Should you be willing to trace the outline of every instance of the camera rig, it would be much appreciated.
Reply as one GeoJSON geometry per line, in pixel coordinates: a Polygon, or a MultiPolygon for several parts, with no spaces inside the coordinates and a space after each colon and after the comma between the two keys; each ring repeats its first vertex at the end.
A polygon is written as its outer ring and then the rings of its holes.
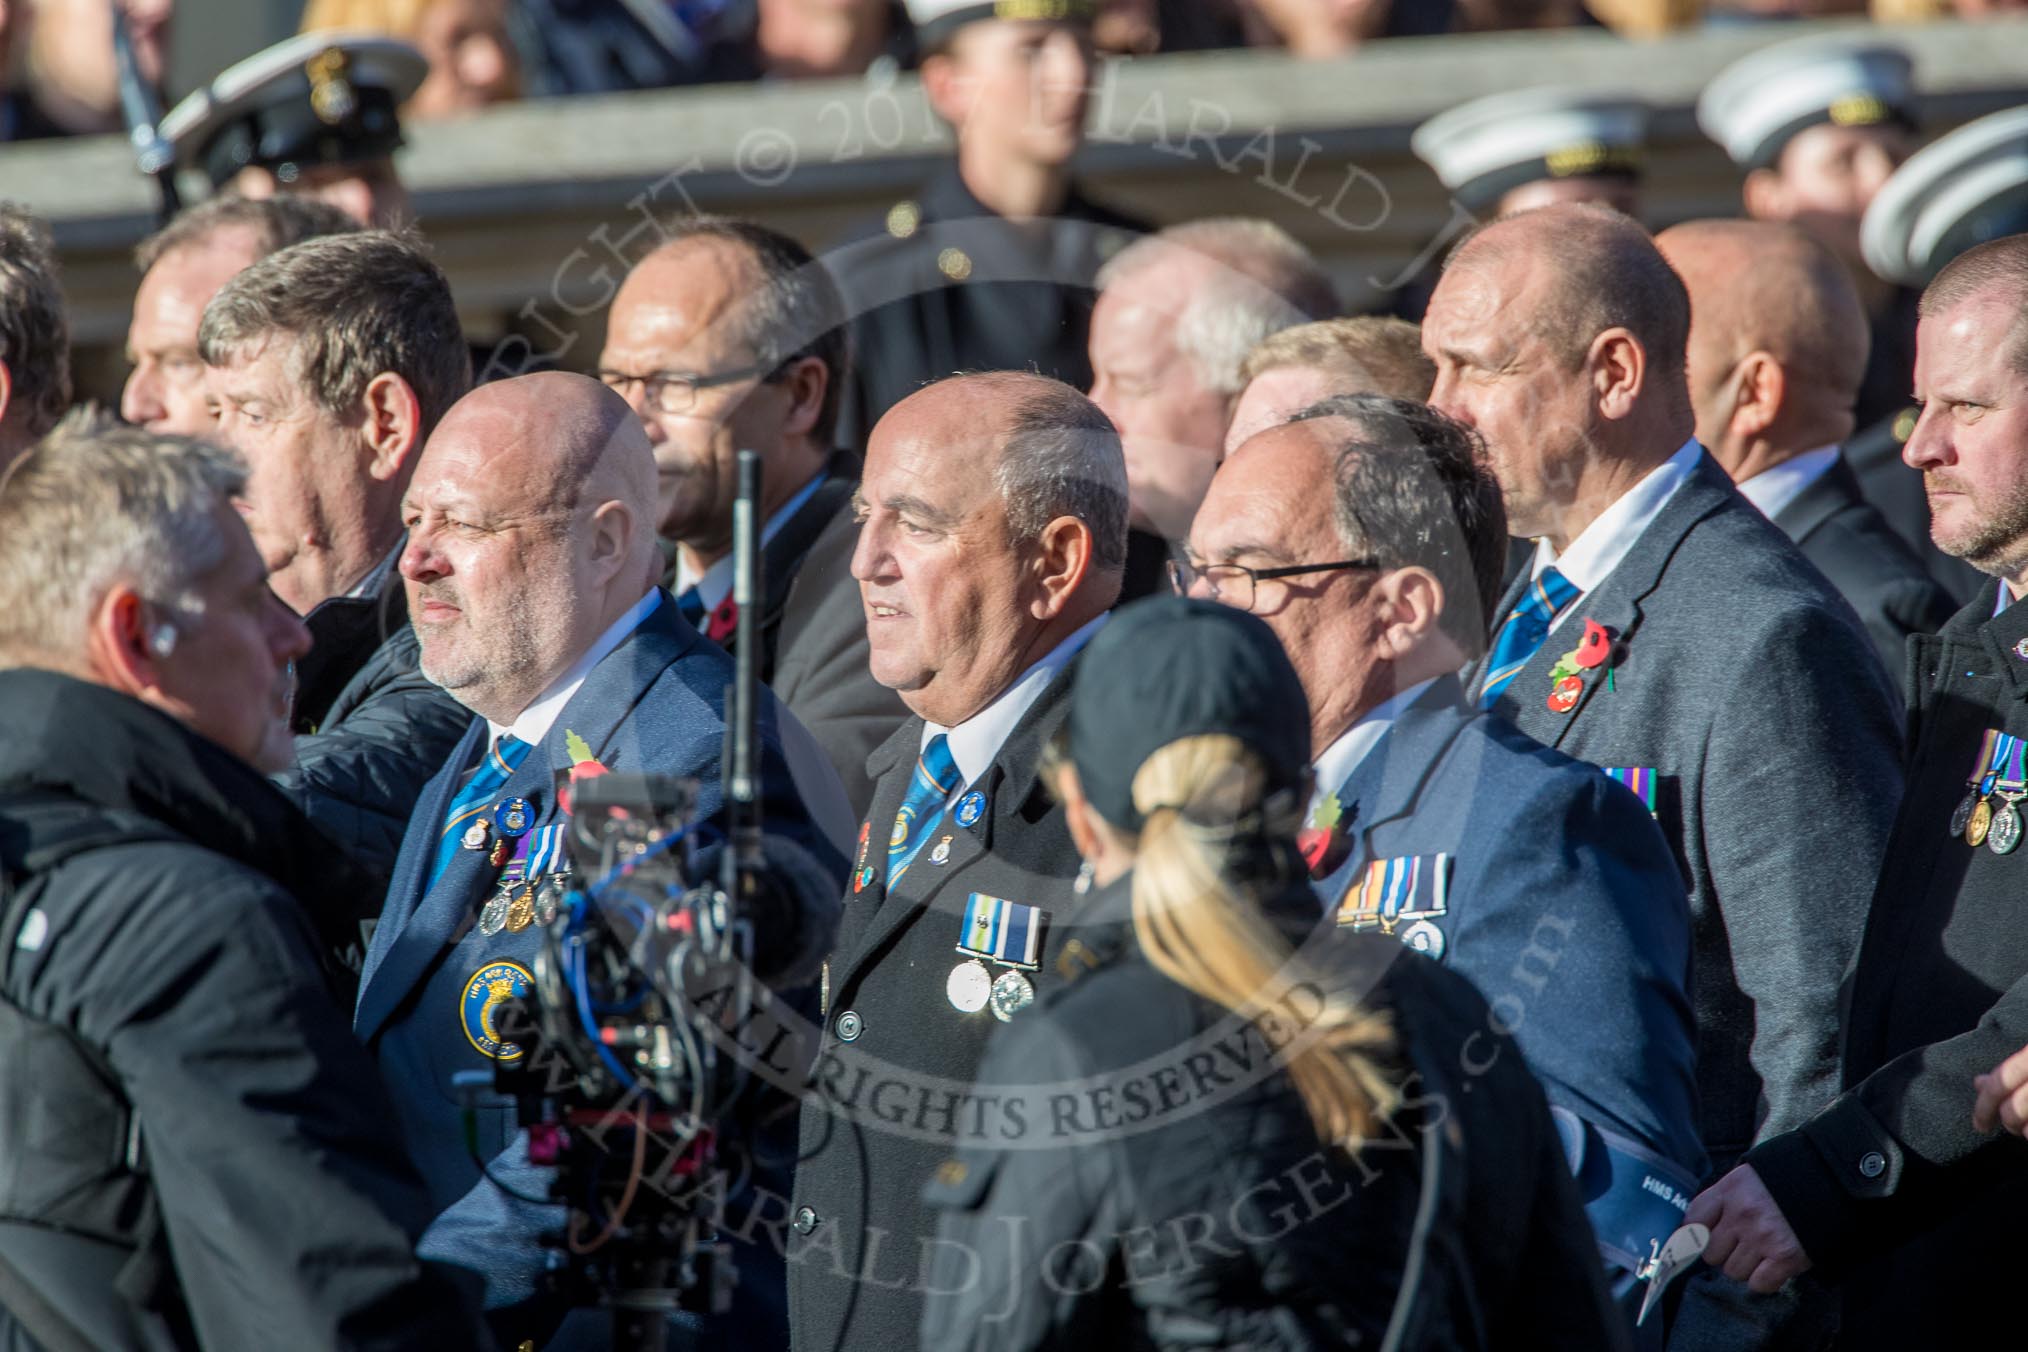
{"type": "Polygon", "coordinates": [[[722,1050],[764,996],[752,969],[754,901],[769,884],[762,850],[757,738],[760,466],[756,453],[741,450],[734,519],[735,681],[729,692],[721,821],[699,823],[697,782],[664,775],[609,774],[572,781],[568,806],[574,886],[543,930],[529,994],[504,1006],[498,1025],[526,1054],[496,1065],[493,1088],[514,1099],[532,1163],[553,1169],[548,1199],[566,1208],[565,1227],[543,1239],[555,1252],[547,1279],[550,1292],[571,1306],[610,1309],[615,1349],[660,1350],[673,1312],[719,1313],[729,1308],[735,1277],[729,1245],[716,1236],[712,1221],[736,1179],[719,1134],[750,1078],[741,1059],[722,1050]],[[716,877],[700,877],[699,857],[707,846],[719,849],[716,877]]]}

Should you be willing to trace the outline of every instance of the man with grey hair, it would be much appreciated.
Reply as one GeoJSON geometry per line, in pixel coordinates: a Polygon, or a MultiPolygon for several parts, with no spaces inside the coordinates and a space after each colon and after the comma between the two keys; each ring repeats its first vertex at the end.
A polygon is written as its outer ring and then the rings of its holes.
{"type": "Polygon", "coordinates": [[[35,216],[12,204],[0,202],[0,472],[55,424],[71,401],[69,338],[64,299],[58,283],[56,256],[46,228],[35,216]]]}
{"type": "Polygon", "coordinates": [[[1212,218],[1175,226],[1133,243],[1109,260],[1098,274],[1099,295],[1091,322],[1092,399],[1113,420],[1122,438],[1130,482],[1133,531],[1125,593],[1129,599],[1159,590],[1169,542],[1183,538],[1221,456],[1231,402],[1244,385],[1240,370],[1249,352],[1270,334],[1299,323],[1333,318],[1339,305],[1330,279],[1310,253],[1282,228],[1263,219],[1212,218]]]}
{"type": "Polygon", "coordinates": [[[126,357],[131,367],[119,404],[122,418],[151,430],[209,437],[213,425],[205,401],[204,366],[197,353],[198,330],[206,305],[224,284],[253,262],[308,238],[357,230],[360,226],[339,208],[303,196],[285,195],[260,201],[227,194],[189,207],[135,247],[134,260],[141,275],[126,341],[126,357]]]}
{"type": "Polygon", "coordinates": [[[364,883],[323,845],[317,829],[262,777],[288,761],[288,665],[308,648],[305,626],[266,587],[264,566],[232,503],[244,484],[238,464],[217,447],[76,415],[20,460],[0,487],[0,954],[0,1122],[60,1124],[12,1135],[0,1181],[0,1342],[12,1347],[479,1347],[478,1310],[461,1284],[413,1254],[427,1207],[415,1168],[385,1128],[393,1109],[322,971],[331,939],[315,923],[364,883]]]}
{"type": "Polygon", "coordinates": [[[964,1124],[955,1106],[925,1108],[924,1130],[900,1130],[861,1094],[867,1080],[961,1086],[971,1082],[992,1030],[1031,1003],[1065,947],[1079,862],[1062,811],[1038,779],[1042,751],[1067,714],[1067,671],[1117,599],[1125,556],[1127,479],[1117,434],[1102,412],[1069,385],[1031,373],[999,372],[946,378],[899,402],[875,427],[855,504],[862,523],[851,571],[860,585],[875,679],[897,691],[914,716],[869,759],[874,804],[861,829],[838,944],[827,967],[822,1081],[804,1101],[789,1258],[793,1345],[799,1349],[884,1349],[916,1345],[924,1292],[913,1277],[921,1248],[934,1242],[936,1218],[919,1196],[964,1124]],[[980,941],[963,922],[969,896],[1001,909],[1007,934],[1035,935],[1034,943],[980,941]]]}
{"type": "Polygon", "coordinates": [[[686,619],[729,650],[736,644],[737,607],[732,596],[732,537],[738,450],[753,449],[762,460],[761,517],[763,596],[758,673],[824,744],[858,815],[869,805],[865,758],[906,716],[898,700],[867,673],[867,640],[848,567],[857,531],[848,503],[859,476],[860,456],[836,444],[840,401],[848,377],[844,307],[830,274],[796,240],[750,221],[700,216],[677,219],[664,228],[665,241],[631,271],[610,310],[598,377],[628,400],[654,448],[660,483],[658,530],[674,560],[668,582],[686,619]]]}
{"type": "MultiPolygon", "coordinates": [[[[242,509],[280,597],[306,618],[316,644],[299,668],[297,759],[280,781],[325,829],[379,879],[388,877],[414,797],[454,744],[464,724],[458,709],[420,673],[395,564],[403,537],[398,508],[427,435],[470,384],[470,363],[447,280],[415,239],[385,232],[363,231],[314,238],[276,252],[240,272],[210,301],[197,337],[217,439],[242,455],[250,472],[242,509]]],[[[362,925],[378,913],[377,899],[363,899],[362,925]]]]}
{"type": "Polygon", "coordinates": [[[1705,1159],[1696,1115],[1695,1036],[1687,990],[1691,934],[1684,887],[1666,842],[1639,800],[1592,767],[1542,748],[1500,716],[1472,707],[1455,672],[1484,651],[1486,614],[1499,589],[1508,540],[1499,487],[1469,429],[1417,402],[1362,395],[1327,398],[1252,436],[1218,468],[1175,570],[1180,590],[1257,614],[1279,636],[1309,696],[1316,785],[1301,843],[1325,914],[1338,926],[1392,933],[1468,977],[1511,1023],[1522,1054],[1544,1084],[1617,1296],[1639,1305],[1638,1267],[1680,1225],[1680,1210],[1642,1182],[1653,1178],[1687,1197],[1701,1177],[1705,1159]],[[1375,874],[1415,880],[1386,911],[1375,874]]]}

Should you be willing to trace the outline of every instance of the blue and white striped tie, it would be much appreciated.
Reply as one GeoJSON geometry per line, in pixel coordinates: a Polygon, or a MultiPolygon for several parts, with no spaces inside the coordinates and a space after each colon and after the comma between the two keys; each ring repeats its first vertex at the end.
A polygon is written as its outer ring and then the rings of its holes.
{"type": "Polygon", "coordinates": [[[1544,644],[1555,616],[1580,595],[1579,588],[1551,565],[1542,571],[1504,622],[1495,638],[1480,699],[1482,707],[1490,708],[1544,644]]]}

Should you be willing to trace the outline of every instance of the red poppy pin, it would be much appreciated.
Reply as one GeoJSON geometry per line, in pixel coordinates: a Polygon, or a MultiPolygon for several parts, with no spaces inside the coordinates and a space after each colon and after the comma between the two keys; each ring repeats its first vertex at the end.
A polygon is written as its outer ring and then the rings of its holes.
{"type": "Polygon", "coordinates": [[[1582,672],[1606,666],[1609,689],[1611,680],[1610,660],[1613,654],[1616,636],[1611,629],[1587,617],[1583,634],[1577,646],[1560,657],[1550,673],[1552,687],[1547,699],[1547,706],[1551,712],[1566,714],[1575,709],[1585,689],[1582,672]]]}
{"type": "Polygon", "coordinates": [[[611,771],[595,757],[589,746],[579,734],[566,729],[566,751],[573,761],[566,775],[558,785],[558,806],[566,815],[572,811],[570,787],[577,782],[606,775],[611,771]]]}

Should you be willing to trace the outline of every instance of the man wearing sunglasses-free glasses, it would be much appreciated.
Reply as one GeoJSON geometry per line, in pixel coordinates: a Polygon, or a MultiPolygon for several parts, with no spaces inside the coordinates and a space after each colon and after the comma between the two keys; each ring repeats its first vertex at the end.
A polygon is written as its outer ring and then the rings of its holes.
{"type": "Polygon", "coordinates": [[[849,565],[858,532],[848,505],[862,471],[859,456],[837,445],[840,402],[848,374],[843,301],[825,267],[792,239],[750,221],[699,216],[667,224],[663,243],[633,269],[614,298],[596,377],[629,403],[652,444],[658,476],[658,532],[671,563],[665,581],[686,619],[729,650],[735,646],[737,612],[732,596],[732,526],[738,449],[754,449],[761,457],[763,611],[759,614],[759,675],[823,745],[857,813],[865,814],[873,791],[865,761],[907,715],[897,696],[872,680],[862,608],[849,565]]]}
{"type": "Polygon", "coordinates": [[[1687,1199],[1705,1164],[1695,1119],[1694,1044],[1688,995],[1689,921],[1684,887],[1664,838],[1640,799],[1599,771],[1546,748],[1468,702],[1456,672],[1485,649],[1488,603],[1498,595],[1507,542],[1502,495],[1471,431],[1423,405],[1372,395],[1329,398],[1248,439],[1217,471],[1171,578],[1188,593],[1252,611],[1278,633],[1311,700],[1314,797],[1302,844],[1328,923],[1390,935],[1472,979],[1545,1087],[1617,1296],[1639,1305],[1635,1267],[1682,1222],[1680,1209],[1640,1182],[1659,1178],[1687,1199]]]}

